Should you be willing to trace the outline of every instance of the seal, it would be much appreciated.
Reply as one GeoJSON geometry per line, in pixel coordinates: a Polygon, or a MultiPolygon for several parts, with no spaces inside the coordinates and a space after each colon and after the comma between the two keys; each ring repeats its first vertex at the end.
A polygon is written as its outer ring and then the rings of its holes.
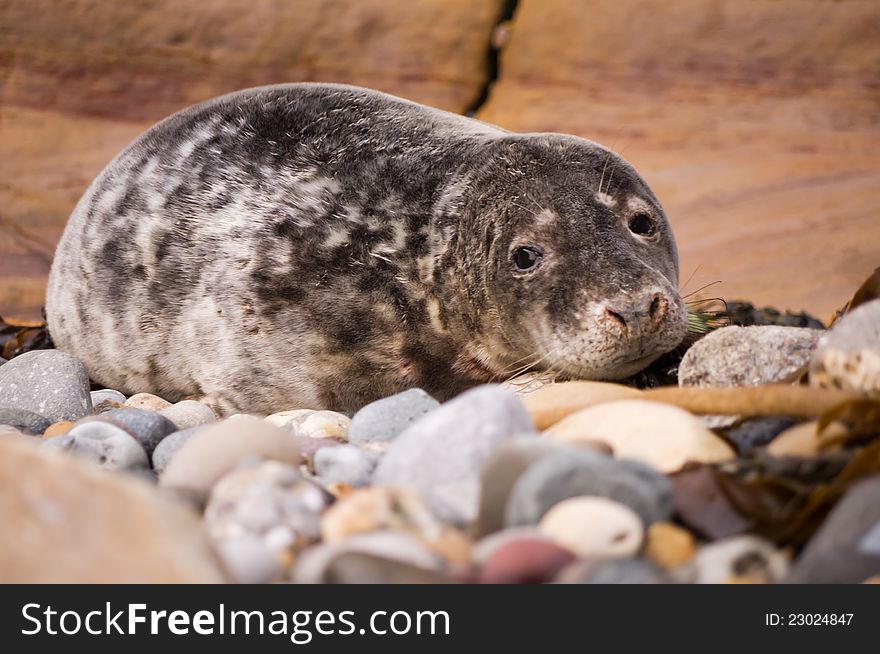
{"type": "Polygon", "coordinates": [[[679,294],[677,253],[672,231],[660,203],[635,169],[612,151],[580,137],[549,133],[521,134],[370,90],[330,84],[288,84],[243,90],[186,109],[153,126],[116,157],[94,181],[74,209],[55,254],[47,292],[47,321],[56,345],[82,359],[94,381],[127,393],[152,392],[170,400],[197,397],[224,414],[239,411],[264,413],[300,407],[353,411],[374,399],[419,386],[442,401],[478,383],[504,380],[522,371],[537,370],[555,378],[622,379],[678,345],[686,332],[686,310],[679,294]]]}

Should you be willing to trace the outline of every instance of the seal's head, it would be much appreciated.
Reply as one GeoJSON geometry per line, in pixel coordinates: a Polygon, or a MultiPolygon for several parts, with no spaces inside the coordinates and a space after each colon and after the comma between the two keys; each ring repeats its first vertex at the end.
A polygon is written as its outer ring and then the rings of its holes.
{"type": "Polygon", "coordinates": [[[618,155],[592,142],[573,137],[547,134],[510,136],[494,143],[485,165],[471,182],[470,201],[462,208],[463,226],[451,257],[471,306],[461,308],[471,331],[470,356],[500,377],[525,369],[550,371],[566,378],[619,380],[635,373],[683,341],[687,323],[685,306],[678,290],[678,259],[673,234],[662,207],[640,175],[618,155]]]}

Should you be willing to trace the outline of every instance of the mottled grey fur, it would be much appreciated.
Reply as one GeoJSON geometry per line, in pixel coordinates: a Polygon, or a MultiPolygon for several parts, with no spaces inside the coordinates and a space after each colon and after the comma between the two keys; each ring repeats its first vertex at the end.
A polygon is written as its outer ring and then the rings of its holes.
{"type": "Polygon", "coordinates": [[[187,109],[152,127],[109,164],[79,201],[59,244],[49,282],[46,316],[57,346],[83,359],[94,381],[128,393],[148,391],[174,401],[189,396],[204,399],[222,411],[271,412],[299,407],[353,410],[374,399],[417,385],[442,400],[480,382],[503,379],[520,367],[552,371],[563,376],[614,379],[631,374],[681,341],[687,320],[677,289],[678,267],[674,238],[659,203],[634,169],[611,151],[584,139],[558,134],[520,134],[369,90],[338,85],[292,84],[244,90],[187,109]],[[512,257],[521,246],[535,246],[544,256],[534,271],[517,272],[512,257]],[[654,233],[637,235],[628,228],[635,213],[648,220],[654,233]]]}

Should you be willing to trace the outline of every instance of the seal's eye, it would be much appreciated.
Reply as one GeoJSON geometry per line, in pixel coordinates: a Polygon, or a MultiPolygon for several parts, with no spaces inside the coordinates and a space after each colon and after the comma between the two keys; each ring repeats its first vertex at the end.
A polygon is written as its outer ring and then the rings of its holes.
{"type": "Polygon", "coordinates": [[[656,230],[655,223],[651,217],[644,213],[637,213],[630,218],[628,225],[630,231],[637,235],[647,237],[652,236],[656,230]]]}
{"type": "Polygon", "coordinates": [[[535,247],[521,247],[516,249],[513,255],[513,263],[518,272],[526,272],[536,267],[543,257],[543,254],[535,247]]]}

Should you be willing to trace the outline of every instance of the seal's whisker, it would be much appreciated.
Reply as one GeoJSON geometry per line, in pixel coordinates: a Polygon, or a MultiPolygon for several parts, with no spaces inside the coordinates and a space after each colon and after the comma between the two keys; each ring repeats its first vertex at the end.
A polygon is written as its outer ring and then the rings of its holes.
{"type": "Polygon", "coordinates": [[[698,264],[695,268],[691,274],[684,283],[685,284],[680,285],[679,290],[680,294],[687,286],[692,280],[703,264],[698,264]]]}
{"type": "Polygon", "coordinates": [[[683,299],[690,297],[714,285],[722,283],[722,280],[716,280],[705,285],[699,288],[692,292],[682,296],[683,299]]]}

